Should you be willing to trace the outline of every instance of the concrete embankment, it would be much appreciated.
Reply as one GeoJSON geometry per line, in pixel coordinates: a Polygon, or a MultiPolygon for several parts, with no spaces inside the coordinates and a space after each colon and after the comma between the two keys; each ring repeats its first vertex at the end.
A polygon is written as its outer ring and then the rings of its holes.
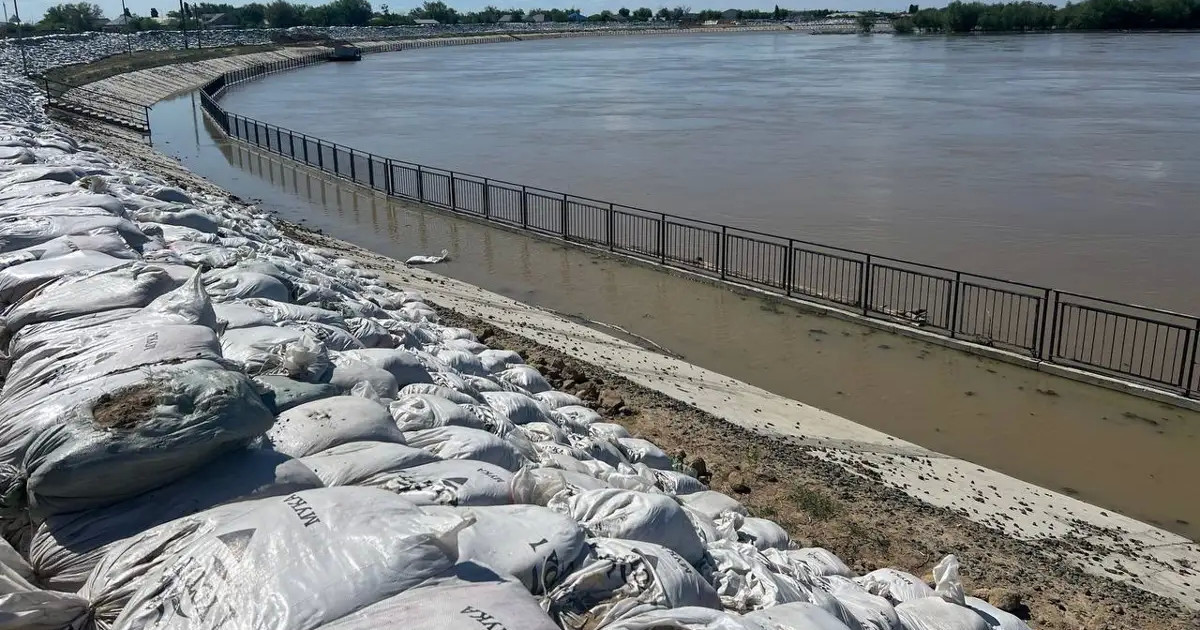
{"type": "MultiPolygon", "coordinates": [[[[945,457],[851,422],[702,369],[649,352],[552,315],[465,284],[421,272],[404,272],[393,277],[397,282],[421,284],[434,302],[474,316],[699,408],[737,426],[790,441],[858,475],[864,474],[923,502],[955,510],[967,518],[1019,540],[1048,544],[1055,554],[1089,572],[1172,598],[1194,608],[1200,605],[1200,586],[1185,568],[1200,560],[1200,550],[1186,539],[953,458],[945,457]]],[[[144,95],[169,94],[207,81],[220,72],[212,67],[157,69],[171,80],[158,81],[146,74],[144,85],[161,86],[137,92],[144,95]]],[[[252,59],[230,58],[228,64],[254,64],[252,59]]]]}

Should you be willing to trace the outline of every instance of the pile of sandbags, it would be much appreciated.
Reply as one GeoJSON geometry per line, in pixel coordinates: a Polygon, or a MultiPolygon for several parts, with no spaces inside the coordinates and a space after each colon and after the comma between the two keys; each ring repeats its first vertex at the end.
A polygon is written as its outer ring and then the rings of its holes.
{"type": "Polygon", "coordinates": [[[0,199],[0,535],[0,630],[210,628],[313,630],[506,628],[521,629],[1021,630],[1023,622],[964,595],[953,556],[936,569],[937,589],[906,573],[886,568],[857,577],[829,550],[795,548],[786,531],[679,469],[660,447],[605,419],[576,396],[557,391],[515,352],[489,349],[465,329],[446,326],[416,292],[391,289],[374,273],[334,252],[287,239],[263,215],[129,169],[62,136],[1,123],[0,199]]]}

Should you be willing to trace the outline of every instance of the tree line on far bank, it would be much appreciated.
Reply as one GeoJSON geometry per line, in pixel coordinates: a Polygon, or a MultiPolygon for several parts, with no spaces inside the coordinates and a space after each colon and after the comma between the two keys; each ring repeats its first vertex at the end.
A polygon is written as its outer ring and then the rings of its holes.
{"type": "Polygon", "coordinates": [[[1063,8],[1040,2],[1027,1],[992,4],[956,1],[940,9],[923,9],[911,4],[909,14],[892,20],[897,33],[924,32],[928,33],[1011,32],[1062,30],[1135,30],[1200,29],[1200,0],[1087,0],[1079,3],[1067,2],[1063,8]]]}
{"type": "MultiPolygon", "coordinates": [[[[776,5],[773,11],[741,10],[691,12],[690,7],[607,10],[585,16],[577,8],[520,10],[489,6],[480,11],[461,13],[440,0],[427,2],[407,12],[392,12],[388,4],[380,4],[377,11],[368,0],[335,0],[323,5],[308,5],[276,0],[266,3],[253,2],[239,6],[206,2],[183,3],[183,12],[170,10],[161,18],[157,9],[150,9],[150,16],[137,16],[126,10],[115,30],[151,30],[169,28],[245,28],[311,26],[362,26],[412,25],[418,20],[435,20],[442,24],[504,23],[532,20],[551,22],[643,22],[656,20],[676,22],[719,20],[817,20],[835,14],[834,10],[787,10],[776,5]]],[[[870,31],[876,17],[891,17],[896,33],[951,33],[1068,30],[1115,30],[1200,29],[1200,0],[1088,0],[1059,7],[1041,2],[1025,1],[994,4],[956,0],[943,8],[921,8],[914,4],[901,14],[862,13],[862,29],[870,31]]],[[[37,25],[25,24],[24,30],[55,32],[79,32],[113,27],[98,5],[83,1],[51,6],[37,25]]]]}

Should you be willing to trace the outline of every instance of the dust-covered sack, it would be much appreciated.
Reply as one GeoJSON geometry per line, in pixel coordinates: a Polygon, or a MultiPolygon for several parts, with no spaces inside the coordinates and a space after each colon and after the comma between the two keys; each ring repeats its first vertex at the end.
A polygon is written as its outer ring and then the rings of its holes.
{"type": "Polygon", "coordinates": [[[721,602],[714,590],[684,558],[667,548],[650,543],[597,537],[588,541],[589,551],[580,569],[566,577],[558,587],[548,592],[542,606],[565,628],[580,628],[605,627],[615,621],[654,609],[696,606],[719,609],[721,602]]]}
{"type": "Polygon", "coordinates": [[[436,428],[408,432],[404,434],[407,443],[412,446],[422,448],[444,459],[471,460],[490,463],[510,471],[516,471],[529,462],[513,444],[506,440],[483,430],[457,426],[445,426],[436,428]]]}
{"type": "Polygon", "coordinates": [[[386,408],[376,402],[355,396],[338,396],[318,400],[300,405],[280,414],[266,435],[275,450],[294,457],[304,457],[347,442],[375,441],[405,443],[404,436],[395,425],[386,408]]]}
{"type": "Polygon", "coordinates": [[[419,505],[481,506],[511,504],[510,487],[512,476],[507,470],[486,462],[465,460],[444,460],[371,476],[361,481],[359,485],[368,485],[395,493],[419,505]]]}
{"type": "Polygon", "coordinates": [[[144,579],[113,627],[122,630],[135,630],[155,628],[255,630],[263,628],[312,629],[406,590],[450,569],[456,563],[456,536],[470,522],[446,513],[432,514],[399,497],[375,489],[342,487],[311,490],[255,502],[254,510],[230,520],[191,541],[144,579]]]}
{"type": "Polygon", "coordinates": [[[373,478],[378,475],[386,476],[390,473],[408,468],[439,461],[438,457],[422,449],[407,445],[388,442],[363,441],[342,444],[299,459],[327,486],[358,485],[374,485],[373,478]]]}

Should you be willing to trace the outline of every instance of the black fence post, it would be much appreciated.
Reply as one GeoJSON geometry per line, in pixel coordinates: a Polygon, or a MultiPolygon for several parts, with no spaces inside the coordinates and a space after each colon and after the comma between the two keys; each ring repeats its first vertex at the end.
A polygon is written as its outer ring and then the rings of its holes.
{"type": "Polygon", "coordinates": [[[375,189],[374,159],[373,154],[367,153],[367,160],[368,172],[369,186],[373,189],[375,189]]]}
{"type": "Polygon", "coordinates": [[[565,239],[569,238],[568,215],[568,207],[567,196],[564,192],[560,204],[560,215],[561,213],[560,224],[563,238],[565,239]]]}
{"type": "Polygon", "coordinates": [[[354,149],[348,149],[349,160],[350,164],[350,180],[356,182],[356,162],[354,153],[354,149]]]}
{"type": "Polygon", "coordinates": [[[317,138],[317,154],[318,168],[323,172],[325,171],[324,167],[323,154],[323,141],[317,138]]]}
{"type": "Polygon", "coordinates": [[[255,146],[261,146],[259,138],[259,126],[257,121],[255,121],[253,127],[254,125],[254,130],[255,146]]]}
{"type": "Polygon", "coordinates": [[[393,197],[395,193],[392,160],[389,158],[385,158],[385,182],[386,194],[393,197]]]}
{"type": "Polygon", "coordinates": [[[306,135],[302,135],[302,139],[303,155],[305,164],[310,164],[310,159],[308,145],[308,138],[306,135]]]}
{"type": "Polygon", "coordinates": [[[860,296],[864,315],[868,313],[870,309],[870,303],[872,295],[871,285],[870,287],[871,279],[871,256],[868,254],[863,265],[861,276],[860,296]]]}
{"type": "Polygon", "coordinates": [[[722,224],[720,241],[718,245],[718,251],[719,273],[722,280],[726,279],[727,251],[727,227],[722,224]]]}
{"type": "Polygon", "coordinates": [[[1050,289],[1043,289],[1043,295],[1040,301],[1039,310],[1037,316],[1037,323],[1035,345],[1034,358],[1041,360],[1045,349],[1046,328],[1047,320],[1046,314],[1049,307],[1050,299],[1050,289]]]}
{"type": "Polygon", "coordinates": [[[1047,345],[1046,356],[1047,361],[1053,363],[1056,352],[1055,345],[1058,334],[1058,329],[1060,314],[1060,308],[1061,296],[1055,291],[1051,291],[1054,300],[1049,337],[1047,345]]]}
{"type": "Polygon", "coordinates": [[[961,273],[956,271],[952,289],[952,294],[947,297],[948,307],[950,309],[949,332],[951,338],[956,338],[956,329],[958,324],[959,296],[961,289],[961,273]]]}
{"type": "Polygon", "coordinates": [[[418,200],[424,202],[425,200],[424,194],[423,171],[421,165],[417,165],[417,184],[418,200]]]}
{"type": "Polygon", "coordinates": [[[289,157],[294,159],[295,155],[294,138],[294,134],[289,131],[289,157]]]}
{"type": "Polygon", "coordinates": [[[609,203],[608,211],[606,215],[607,222],[606,231],[606,239],[610,252],[614,251],[615,247],[614,224],[615,226],[615,208],[613,203],[609,203]]]}
{"type": "Polygon", "coordinates": [[[456,183],[455,173],[451,170],[449,173],[449,196],[450,208],[453,210],[457,210],[457,199],[455,182],[456,183]]]}
{"type": "Polygon", "coordinates": [[[666,216],[664,213],[660,213],[658,228],[658,246],[660,261],[660,263],[665,264],[666,256],[666,216]]]}
{"type": "Polygon", "coordinates": [[[1186,396],[1190,397],[1194,392],[1192,387],[1194,376],[1195,365],[1200,358],[1200,320],[1198,320],[1196,326],[1193,330],[1191,335],[1192,339],[1192,346],[1191,359],[1188,365],[1185,380],[1183,384],[1183,388],[1186,396]]]}
{"type": "Polygon", "coordinates": [[[490,220],[490,184],[488,179],[484,177],[483,182],[482,200],[483,206],[483,216],[486,220],[490,220]]]}
{"type": "Polygon", "coordinates": [[[338,145],[336,143],[332,145],[333,169],[333,173],[336,177],[340,175],[339,170],[338,150],[337,152],[338,145]]]}
{"type": "Polygon", "coordinates": [[[795,264],[794,257],[795,251],[793,239],[789,238],[786,254],[784,258],[786,265],[783,276],[785,288],[785,295],[790,297],[792,293],[792,289],[794,282],[794,268],[795,264]]]}
{"type": "Polygon", "coordinates": [[[522,185],[521,194],[520,212],[521,214],[521,225],[523,229],[528,227],[527,206],[527,188],[522,185]]]}

